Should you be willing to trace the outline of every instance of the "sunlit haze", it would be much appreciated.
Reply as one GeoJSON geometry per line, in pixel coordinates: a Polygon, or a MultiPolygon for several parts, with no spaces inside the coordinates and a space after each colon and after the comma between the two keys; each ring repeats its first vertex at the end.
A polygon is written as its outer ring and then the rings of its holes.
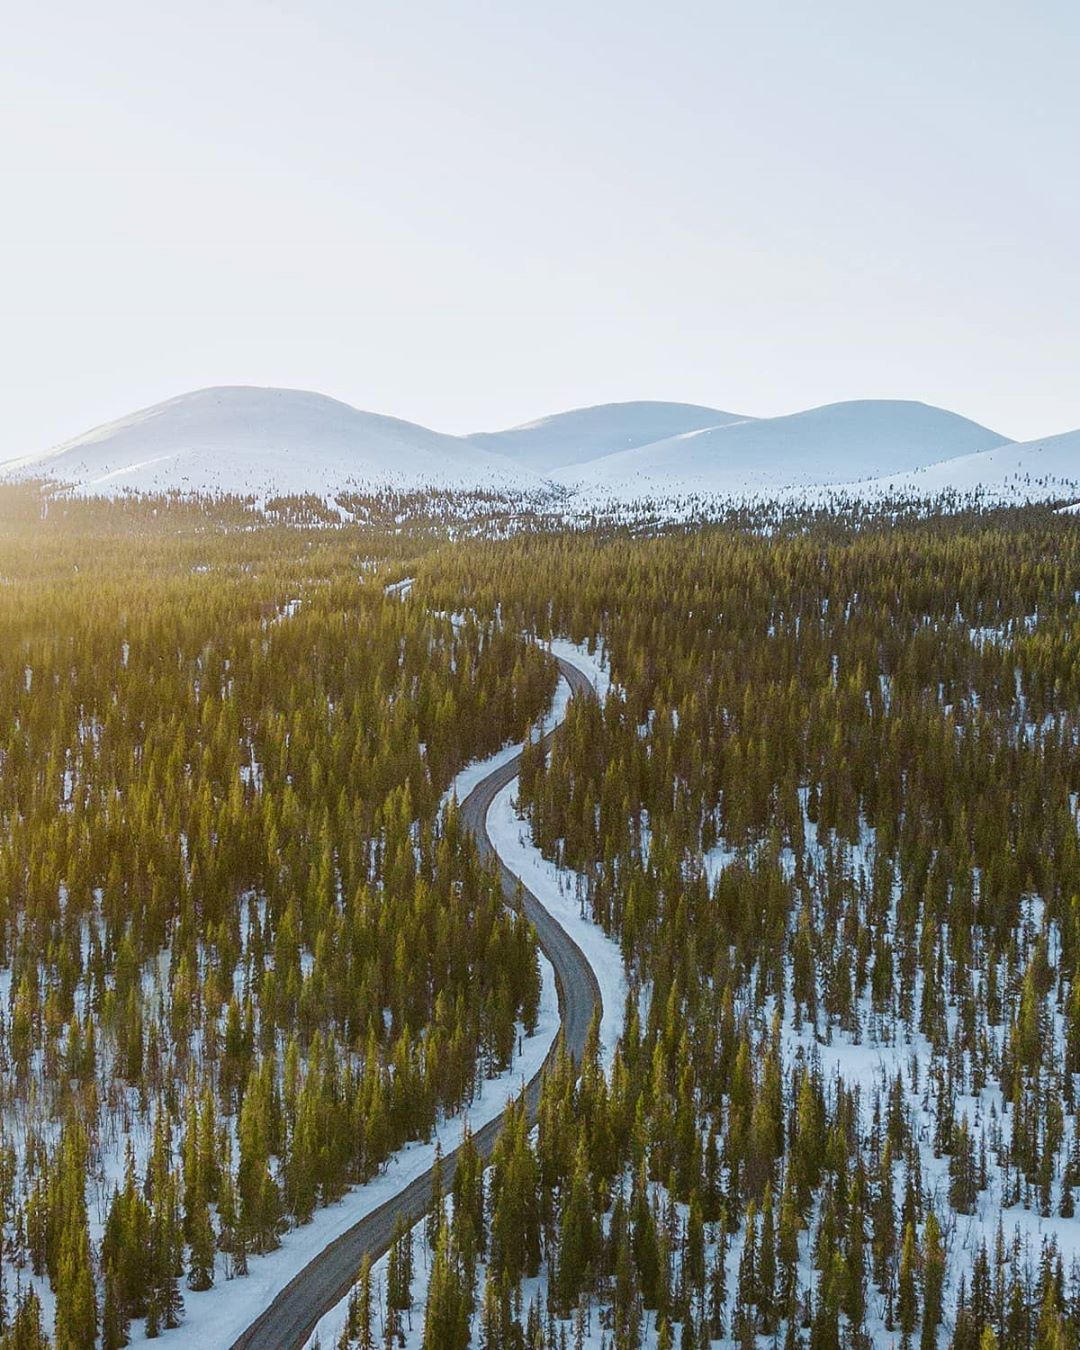
{"type": "Polygon", "coordinates": [[[504,426],[572,406],[619,399],[672,398],[764,416],[851,397],[914,398],[945,406],[1019,439],[1080,427],[1080,175],[1080,11],[1064,0],[1022,7],[993,0],[870,6],[863,1],[729,3],[361,4],[189,0],[184,6],[56,0],[6,8],[0,56],[0,297],[0,459],[40,449],[133,409],[205,384],[242,383],[303,387],[452,432],[504,426]]]}

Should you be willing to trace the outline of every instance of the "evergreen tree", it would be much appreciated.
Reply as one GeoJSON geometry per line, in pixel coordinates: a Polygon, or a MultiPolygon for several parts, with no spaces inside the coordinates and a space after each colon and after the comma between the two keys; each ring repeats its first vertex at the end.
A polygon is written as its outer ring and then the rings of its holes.
{"type": "Polygon", "coordinates": [[[465,1259],[452,1240],[450,1225],[443,1221],[437,1235],[429,1285],[422,1342],[423,1350],[466,1350],[470,1342],[470,1323],[473,1295],[465,1259]]]}
{"type": "Polygon", "coordinates": [[[941,1231],[935,1213],[931,1208],[927,1216],[923,1236],[923,1303],[921,1344],[922,1350],[930,1350],[937,1345],[937,1330],[943,1316],[943,1298],[945,1275],[945,1254],[941,1231]]]}
{"type": "Polygon", "coordinates": [[[909,1343],[918,1321],[919,1313],[919,1302],[917,1281],[918,1263],[918,1252],[913,1223],[909,1221],[905,1228],[901,1254],[898,1282],[898,1299],[897,1306],[899,1323],[905,1344],[909,1343]]]}

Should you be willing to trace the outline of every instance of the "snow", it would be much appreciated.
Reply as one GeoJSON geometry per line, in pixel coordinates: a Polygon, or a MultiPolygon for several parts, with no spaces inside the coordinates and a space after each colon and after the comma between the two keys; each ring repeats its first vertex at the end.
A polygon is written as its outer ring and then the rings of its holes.
{"type": "Polygon", "coordinates": [[[573,642],[564,638],[555,638],[544,645],[555,655],[578,668],[589,679],[601,701],[605,699],[612,685],[610,670],[603,652],[603,645],[598,645],[592,653],[586,644],[573,642]]]}
{"type": "Polygon", "coordinates": [[[1080,496],[1080,430],[1039,440],[1005,445],[979,453],[953,458],[861,485],[847,485],[847,489],[860,496],[933,497],[946,492],[967,495],[978,493],[985,501],[1000,502],[1035,501],[1058,497],[1080,496]]]}
{"type": "Polygon", "coordinates": [[[609,1064],[622,1031],[627,985],[620,947],[599,926],[583,916],[581,896],[585,894],[584,878],[547,860],[532,843],[527,825],[518,815],[514,804],[519,780],[513,779],[493,800],[487,819],[488,832],[499,856],[575,941],[592,967],[599,983],[603,1005],[600,1032],[604,1063],[609,1064]]]}
{"type": "MultiPolygon", "coordinates": [[[[999,1173],[991,1167],[989,1188],[979,1193],[975,1215],[954,1215],[947,1202],[949,1157],[935,1155],[926,1069],[933,1059],[933,1047],[909,1020],[884,1018],[873,1012],[869,995],[858,999],[858,1034],[796,1020],[794,997],[789,987],[782,1030],[783,1058],[787,1070],[798,1057],[819,1065],[828,1092],[841,1081],[849,1091],[856,1087],[864,1127],[876,1099],[899,1074],[918,1143],[923,1184],[945,1226],[950,1269],[946,1291],[946,1323],[937,1340],[947,1337],[960,1276],[984,1239],[992,1244],[1000,1216],[1007,1244],[1015,1233],[1026,1239],[1036,1260],[1043,1238],[1055,1238],[1067,1269],[1080,1252],[1080,1218],[1046,1217],[1017,1205],[1003,1205],[999,1173]]],[[[579,942],[600,978],[605,1013],[622,1008],[626,991],[617,946],[581,917],[579,897],[585,894],[584,880],[545,861],[532,846],[513,805],[514,783],[495,797],[487,825],[500,855],[579,942]]],[[[864,823],[857,844],[839,844],[835,837],[819,841],[806,821],[810,866],[822,867],[825,855],[838,848],[845,867],[855,871],[871,868],[876,848],[875,832],[864,823]]],[[[976,1137],[991,1118],[1008,1119],[999,1086],[993,1081],[976,1093],[962,1092],[957,1101],[957,1113],[966,1116],[976,1137]]],[[[901,1332],[885,1328],[885,1301],[875,1288],[868,1288],[866,1331],[871,1344],[896,1347],[902,1344],[901,1332]]],[[[417,1241],[415,1304],[407,1346],[421,1345],[427,1264],[421,1261],[422,1241],[417,1241]]],[[[722,841],[701,860],[712,878],[740,855],[722,841]]],[[[804,1288],[815,1284],[809,1231],[800,1235],[800,1281],[804,1288]]],[[[331,1346],[344,1318],[344,1302],[319,1324],[323,1346],[331,1346]]],[[[743,1239],[741,1232],[730,1243],[727,1261],[729,1295],[735,1289],[743,1239]]],[[[1042,928],[1042,902],[1030,897],[1024,927],[1029,937],[1042,928]]],[[[545,1266],[538,1279],[523,1282],[522,1305],[526,1306],[547,1283],[549,1272],[545,1266]]],[[[601,1029],[606,1062],[621,1028],[607,1024],[601,1029]]],[[[771,998],[754,1021],[762,1035],[770,1024],[775,1002],[771,998]]],[[[991,1030],[999,1055],[1009,1027],[1004,1022],[991,1030]]],[[[655,1319],[650,1319],[641,1343],[649,1348],[656,1344],[655,1319]]],[[[598,1346],[602,1332],[596,1317],[584,1344],[598,1346]]],[[[1059,1012],[1054,1019],[1055,1046],[1060,1047],[1063,1020],[1059,1012]]],[[[897,1162],[894,1179],[901,1184],[904,1168],[897,1162]]],[[[956,1011],[949,1012],[950,1032],[955,1030],[956,1011]]],[[[922,990],[917,987],[912,1004],[919,1006],[922,990]]],[[[685,1221],[685,1206],[678,1205],[679,1216],[685,1221]]]]}
{"type": "MultiPolygon", "coordinates": [[[[443,795],[443,805],[452,798],[460,802],[488,775],[508,762],[521,752],[524,742],[509,743],[484,760],[472,762],[459,772],[443,795]]],[[[560,676],[548,716],[541,725],[533,729],[533,739],[562,724],[572,692],[567,681],[560,676]]]]}
{"type": "Polygon", "coordinates": [[[406,577],[398,581],[387,585],[384,589],[386,595],[395,595],[402,600],[406,599],[410,593],[415,583],[415,577],[406,577]]]}
{"type": "MultiPolygon", "coordinates": [[[[168,1345],[178,1348],[231,1343],[309,1261],[334,1239],[429,1168],[436,1152],[434,1141],[409,1144],[390,1160],[384,1172],[370,1183],[353,1189],[340,1203],[317,1211],[311,1223],[285,1234],[278,1251],[249,1260],[249,1276],[219,1283],[204,1293],[185,1292],[185,1314],[181,1327],[168,1333],[168,1345]]],[[[465,1112],[442,1123],[435,1133],[445,1154],[461,1143],[466,1123],[475,1129],[495,1118],[539,1070],[560,1028],[554,970],[541,952],[542,993],[536,1033],[523,1041],[523,1052],[509,1071],[483,1084],[480,1098],[465,1112]]],[[[598,973],[605,1004],[601,1034],[608,1054],[620,1033],[625,989],[618,946],[571,910],[559,887],[567,884],[568,873],[527,883],[573,935],[598,973]]],[[[506,746],[483,762],[470,764],[458,774],[445,795],[463,799],[477,782],[520,751],[521,743],[506,746]]],[[[556,640],[551,649],[581,668],[595,685],[605,690],[609,681],[602,657],[566,640],[556,640]]],[[[561,677],[543,730],[562,723],[573,691],[561,677]]],[[[489,826],[496,849],[516,872],[518,848],[504,854],[489,817],[489,826]]],[[[530,846],[530,867],[551,868],[530,846]]],[[[146,1340],[141,1322],[133,1329],[132,1344],[146,1340]]],[[[398,594],[412,581],[408,578],[386,589],[398,594]]],[[[339,1328],[343,1311],[339,1308],[326,1315],[324,1323],[336,1317],[339,1328]]],[[[516,777],[509,790],[516,790],[516,777]]]]}
{"type": "Polygon", "coordinates": [[[32,455],[0,464],[0,477],[44,477],[72,484],[84,493],[110,495],[121,491],[250,494],[260,497],[278,494],[330,494],[347,488],[452,489],[485,487],[516,493],[543,489],[543,481],[528,471],[467,442],[404,421],[359,410],[321,394],[297,390],[228,386],[190,392],[98,428],[45,454],[32,455]]]}
{"type": "MultiPolygon", "coordinates": [[[[589,680],[601,701],[606,697],[612,681],[601,647],[591,654],[585,644],[575,643],[565,638],[556,638],[542,645],[553,654],[578,668],[589,680]]],[[[514,758],[523,748],[523,741],[507,744],[486,759],[472,762],[459,772],[443,795],[444,804],[452,798],[462,802],[482,779],[514,758]]],[[[560,675],[550,710],[544,720],[533,729],[534,739],[560,725],[565,717],[572,691],[567,681],[560,675]]]]}
{"type": "Polygon", "coordinates": [[[275,495],[313,494],[331,504],[342,491],[480,492],[571,520],[598,513],[636,513],[672,520],[718,511],[730,502],[776,500],[825,505],[831,500],[979,496],[988,503],[1080,496],[1080,431],[1019,444],[952,412],[909,400],[856,400],[769,418],[751,418],[694,404],[638,401],[575,409],[507,430],[455,436],[355,408],[319,393],[227,385],[188,393],[97,428],[53,450],[0,463],[0,480],[44,477],[87,495],[157,492],[233,494],[264,501],[275,495]]]}
{"type": "MultiPolygon", "coordinates": [[[[1074,1257],[1080,1256],[1080,1217],[1044,1216],[1034,1210],[1002,1203],[1000,1171],[991,1164],[987,1189],[979,1192],[974,1215],[957,1214],[948,1204],[949,1156],[935,1154],[932,1142],[933,1119],[926,1100],[927,1082],[925,1068],[932,1062],[933,1048],[923,1034],[907,1029],[903,1022],[889,1023],[892,1039],[885,1043],[874,1040],[875,1020],[868,997],[858,1000],[859,1020],[868,1033],[867,1041],[857,1041],[835,1027],[827,1043],[822,1042],[807,1023],[796,1033],[789,1014],[783,1030],[784,1061],[789,1067],[796,1052],[818,1060],[826,1083],[842,1080],[847,1089],[860,1088],[864,1123],[868,1123],[875,1088],[887,1096],[887,1084],[899,1074],[903,1077],[905,1103],[914,1121],[924,1185],[939,1218],[956,1227],[950,1245],[949,1275],[946,1290],[946,1322],[950,1323],[961,1272],[970,1276],[969,1267],[983,1241],[992,1249],[999,1218],[1007,1241],[1016,1233],[1030,1240],[1032,1253],[1038,1254],[1043,1238],[1055,1238],[1067,1272],[1074,1257]],[[919,1065],[918,1086],[912,1082],[912,1066],[919,1065]]],[[[976,1095],[959,1095],[956,1105],[957,1122],[965,1116],[975,1138],[994,1112],[1002,1125],[1009,1119],[1000,1089],[994,1081],[976,1095]]],[[[885,1331],[882,1298],[873,1288],[869,1292],[867,1329],[874,1345],[900,1346],[901,1335],[885,1331]]],[[[807,1281],[811,1267],[803,1261],[803,1281],[807,1281]]],[[[996,1027],[999,1046],[1007,1031],[996,1027]]]]}
{"type": "MultiPolygon", "coordinates": [[[[208,1345],[230,1345],[323,1248],[433,1165],[437,1138],[445,1154],[460,1145],[467,1124],[475,1130],[498,1116],[540,1069],[556,1037],[560,1024],[553,966],[540,954],[542,989],[536,1033],[522,1040],[522,1053],[509,1071],[483,1083],[479,1099],[466,1111],[443,1122],[430,1142],[410,1144],[393,1156],[382,1173],[367,1184],[352,1189],[341,1202],[316,1211],[311,1223],[283,1235],[281,1248],[264,1256],[249,1258],[249,1276],[227,1281],[220,1279],[211,1290],[196,1294],[184,1288],[185,1310],[182,1326],[165,1334],[168,1350],[203,1350],[208,1345]]],[[[143,1322],[132,1327],[132,1345],[146,1341],[143,1322]]]]}
{"type": "Polygon", "coordinates": [[[627,503],[644,498],[660,500],[700,495],[734,497],[769,495],[795,488],[850,481],[906,471],[948,457],[986,450],[1003,442],[1005,438],[958,415],[917,402],[864,400],[829,405],[782,417],[744,420],[701,430],[694,430],[566,469],[554,476],[582,501],[627,503]]]}
{"type": "MultiPolygon", "coordinates": [[[[568,899],[568,891],[583,891],[584,879],[546,861],[525,837],[524,827],[511,804],[519,783],[516,777],[494,799],[486,821],[495,851],[578,943],[597,976],[603,1004],[600,1031],[602,1057],[608,1066],[623,1028],[623,1015],[627,989],[619,947],[597,926],[582,917],[578,901],[568,899]]],[[[407,1347],[420,1347],[430,1264],[423,1240],[424,1219],[414,1226],[414,1267],[412,1328],[404,1327],[407,1347]]],[[[610,674],[601,654],[566,639],[556,639],[544,645],[583,672],[603,699],[611,685],[610,674]]],[[[488,774],[520,753],[523,742],[507,745],[486,760],[472,763],[458,774],[443,797],[461,800],[488,774]]],[[[321,1318],[306,1345],[309,1350],[334,1346],[344,1324],[349,1300],[348,1294],[321,1318]]],[[[564,720],[572,691],[566,679],[560,678],[548,719],[533,731],[536,737],[564,720]]],[[[372,1266],[372,1286],[376,1305],[385,1284],[387,1255],[372,1266]]],[[[544,982],[542,1009],[547,1007],[552,970],[544,957],[544,982]]]]}
{"type": "Polygon", "coordinates": [[[639,401],[599,405],[560,413],[504,431],[472,433],[467,439],[475,444],[507,456],[511,459],[543,473],[592,460],[687,432],[744,420],[740,415],[692,404],[650,401],[639,401]]]}
{"type": "MultiPolygon", "coordinates": [[[[405,1313],[403,1329],[407,1347],[419,1347],[421,1343],[431,1266],[431,1254],[427,1249],[424,1236],[427,1219],[422,1219],[413,1226],[413,1279],[411,1290],[414,1301],[412,1314],[405,1313]]],[[[351,1295],[351,1291],[320,1319],[305,1345],[305,1350],[313,1350],[317,1347],[328,1350],[335,1346],[345,1324],[351,1295]]],[[[389,1252],[371,1266],[373,1304],[379,1309],[372,1318],[377,1341],[382,1339],[382,1322],[389,1252]]]]}
{"type": "MultiPolygon", "coordinates": [[[[583,915],[580,896],[585,894],[585,878],[546,859],[532,843],[527,824],[518,816],[515,805],[519,779],[515,777],[494,798],[487,817],[488,833],[496,852],[510,871],[516,875],[580,947],[598,979],[603,1004],[600,1031],[604,1063],[609,1063],[622,1029],[627,986],[620,946],[583,915]]],[[[586,645],[558,637],[545,646],[584,673],[602,700],[612,685],[610,671],[599,648],[591,654],[586,645]]],[[[485,769],[470,767],[460,773],[451,789],[461,800],[486,773],[520,752],[521,744],[505,747],[488,761],[485,769]]],[[[572,693],[566,680],[560,679],[552,709],[542,730],[561,724],[572,693]]]]}

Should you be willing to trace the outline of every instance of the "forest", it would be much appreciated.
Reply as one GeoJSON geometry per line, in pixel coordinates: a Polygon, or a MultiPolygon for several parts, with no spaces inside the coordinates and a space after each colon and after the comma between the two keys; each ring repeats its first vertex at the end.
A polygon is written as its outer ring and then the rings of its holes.
{"type": "Polygon", "coordinates": [[[628,988],[617,1047],[605,1056],[596,1031],[580,1065],[561,1053],[546,1078],[535,1125],[514,1102],[488,1166],[468,1149],[418,1228],[401,1227],[378,1270],[365,1261],[335,1339],[338,1346],[507,1347],[902,1346],[1055,1350],[1080,1344],[1080,838],[1080,521],[1045,508],[944,514],[743,513],[664,530],[501,521],[498,528],[451,530],[431,511],[403,521],[402,502],[356,504],[351,524],[331,525],[300,500],[255,516],[245,504],[57,501],[12,488],[0,503],[0,1185],[0,1347],[113,1347],[169,1333],[208,1284],[237,1280],[283,1237],[470,1103],[483,1079],[507,1070],[539,1011],[537,939],[462,826],[448,787],[464,765],[525,738],[515,806],[535,850],[575,887],[584,916],[618,948],[628,988]],[[611,673],[606,698],[573,700],[547,757],[526,739],[557,688],[550,637],[587,646],[611,673]]]}
{"type": "Polygon", "coordinates": [[[546,707],[555,678],[538,651],[491,623],[453,623],[384,594],[386,552],[370,537],[329,538],[269,525],[252,537],[180,506],[167,524],[132,509],[73,508],[66,521],[27,523],[17,501],[0,555],[0,1207],[3,1228],[2,1345],[126,1345],[133,1320],[152,1338],[182,1321],[184,1294],[242,1273],[288,1229],[377,1172],[392,1152],[471,1100],[479,1080],[511,1064],[519,1031],[534,1023],[540,990],[535,935],[513,912],[441,794],[464,762],[493,750],[546,707]]]}

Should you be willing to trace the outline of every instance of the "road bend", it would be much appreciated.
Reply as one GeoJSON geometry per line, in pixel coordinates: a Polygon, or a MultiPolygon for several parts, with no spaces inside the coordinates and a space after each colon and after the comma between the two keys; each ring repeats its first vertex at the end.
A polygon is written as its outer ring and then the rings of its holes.
{"type": "MultiPolygon", "coordinates": [[[[302,1350],[321,1317],[349,1293],[365,1252],[374,1261],[388,1250],[399,1217],[415,1223],[430,1207],[433,1173],[430,1169],[331,1242],[301,1270],[233,1344],[230,1350],[302,1350]]],[[[539,944],[554,968],[563,1040],[576,1060],[580,1060],[593,1014],[602,1007],[600,985],[582,950],[496,853],[487,829],[487,814],[496,795],[518,774],[520,754],[496,769],[477,784],[460,805],[461,818],[474,836],[483,859],[494,855],[507,902],[516,905],[521,894],[526,914],[537,932],[539,944]]],[[[592,696],[595,692],[588,678],[571,663],[556,657],[560,673],[567,681],[574,696],[592,696]]],[[[557,1051],[554,1044],[539,1072],[526,1084],[526,1104],[530,1123],[536,1120],[542,1077],[557,1051]]],[[[485,1162],[490,1156],[501,1127],[500,1116],[475,1131],[473,1141],[485,1162]]],[[[458,1155],[456,1148],[443,1159],[444,1185],[451,1184],[458,1155]]],[[[555,726],[541,741],[546,751],[557,731],[555,726]]]]}

